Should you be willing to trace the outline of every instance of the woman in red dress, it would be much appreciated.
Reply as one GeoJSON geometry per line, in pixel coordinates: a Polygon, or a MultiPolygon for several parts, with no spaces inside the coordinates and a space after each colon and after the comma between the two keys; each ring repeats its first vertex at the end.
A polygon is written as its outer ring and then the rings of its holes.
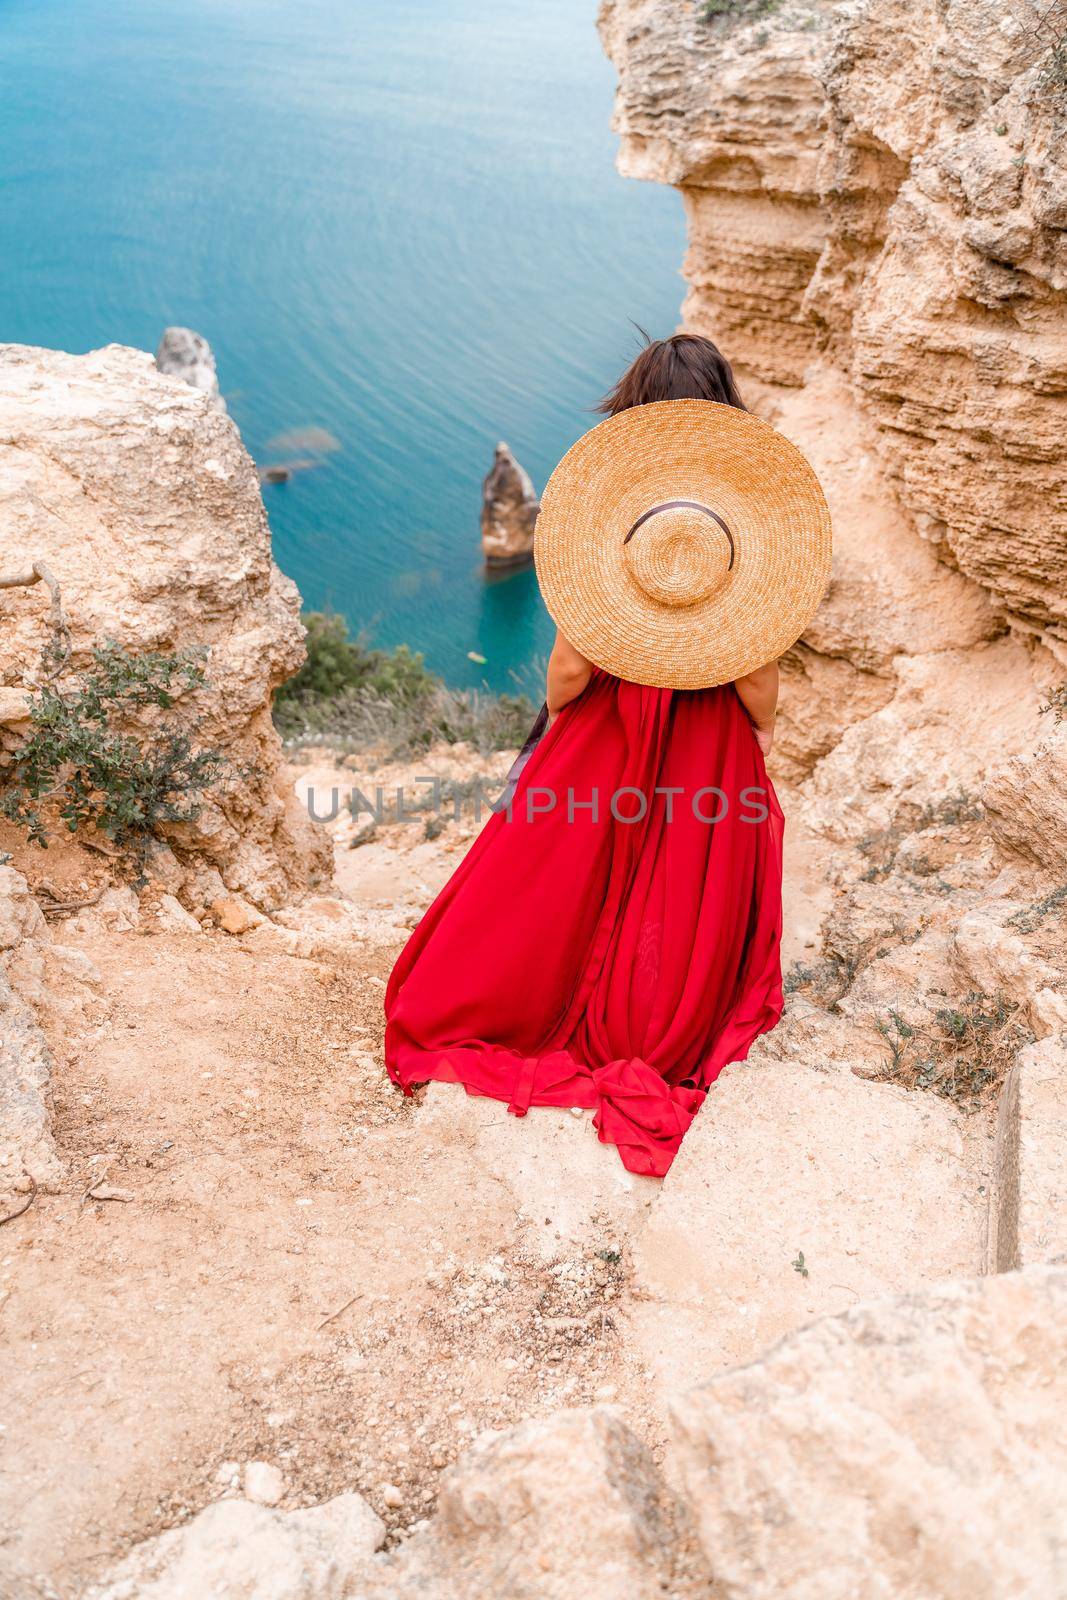
{"type": "MultiPolygon", "coordinates": [[[[535,1106],[591,1108],[599,1140],[613,1143],[628,1170],[663,1177],[722,1066],[743,1059],[757,1036],[775,1026],[782,1008],[780,957],[783,816],[763,763],[774,737],[779,655],[807,622],[826,576],[804,579],[774,565],[777,549],[806,543],[814,476],[793,447],[745,411],[726,360],[708,339],[680,335],[646,346],[601,407],[610,417],[569,452],[546,491],[536,531],[538,574],[551,614],[561,624],[548,666],[546,703],[509,780],[504,799],[412,934],[391,975],[385,996],[387,1070],[404,1092],[430,1079],[460,1082],[469,1093],[500,1098],[516,1116],[535,1106]],[[783,459],[787,477],[808,475],[808,500],[767,536],[760,526],[760,483],[774,504],[786,504],[795,486],[780,477],[783,459]],[[767,622],[777,603],[770,571],[795,604],[767,622]]],[[[828,559],[828,522],[816,561],[828,559]]]]}

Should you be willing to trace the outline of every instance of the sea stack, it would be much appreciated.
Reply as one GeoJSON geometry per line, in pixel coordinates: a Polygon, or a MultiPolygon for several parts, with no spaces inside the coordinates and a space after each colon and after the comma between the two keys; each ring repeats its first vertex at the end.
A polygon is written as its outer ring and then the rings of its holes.
{"type": "Polygon", "coordinates": [[[497,446],[493,464],[483,483],[483,499],[481,517],[481,534],[486,566],[496,570],[527,565],[533,560],[534,527],[539,509],[539,500],[529,476],[515,459],[508,445],[501,441],[497,446]]]}
{"type": "Polygon", "coordinates": [[[215,359],[210,344],[202,335],[188,328],[173,326],[165,330],[156,352],[155,363],[159,371],[180,379],[208,395],[215,409],[225,415],[227,407],[220,394],[215,359]]]}

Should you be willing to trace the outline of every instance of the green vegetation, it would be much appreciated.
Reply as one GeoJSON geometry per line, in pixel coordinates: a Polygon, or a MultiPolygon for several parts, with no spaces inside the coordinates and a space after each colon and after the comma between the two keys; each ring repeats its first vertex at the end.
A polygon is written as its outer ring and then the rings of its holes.
{"type": "Polygon", "coordinates": [[[63,688],[45,683],[31,700],[31,733],[3,777],[0,814],[27,829],[31,838],[46,849],[48,842],[47,814],[55,814],[69,831],[104,835],[116,849],[142,862],[149,842],[163,823],[196,820],[204,793],[219,777],[225,764],[219,752],[194,747],[195,725],[150,712],[168,713],[181,696],[205,683],[204,669],[192,654],[149,653],[133,656],[115,643],[93,650],[91,667],[73,676],[63,688]]]}
{"type": "Polygon", "coordinates": [[[897,1011],[889,1011],[887,1019],[876,1019],[874,1024],[890,1050],[883,1070],[860,1074],[878,1081],[891,1081],[912,1089],[927,1089],[951,1100],[965,1110],[973,1111],[993,1099],[1017,1053],[1034,1035],[1017,1019],[1018,1005],[1003,998],[973,991],[956,1006],[936,1009],[932,1030],[907,1022],[897,1011]]]}
{"type": "Polygon", "coordinates": [[[804,993],[813,1001],[831,1011],[836,1011],[840,1001],[848,991],[858,972],[860,963],[858,953],[854,953],[847,957],[836,951],[817,958],[808,964],[796,959],[782,980],[784,995],[804,993]]]}
{"type": "MultiPolygon", "coordinates": [[[[895,868],[901,847],[911,836],[931,830],[962,826],[983,817],[983,808],[977,799],[961,789],[952,794],[923,806],[905,805],[889,827],[865,835],[858,842],[858,849],[871,862],[863,875],[863,881],[874,882],[888,875],[895,868]]],[[[924,864],[926,874],[933,870],[924,864]]]]}
{"type": "Polygon", "coordinates": [[[771,14],[779,9],[784,0],[703,0],[697,16],[702,23],[709,24],[726,17],[739,21],[749,21],[771,14]]]}
{"type": "Polygon", "coordinates": [[[522,745],[536,710],[527,695],[452,690],[425,667],[422,655],[401,646],[391,652],[369,647],[363,639],[350,640],[344,619],[334,614],[306,613],[308,659],[302,669],[277,692],[273,719],[283,739],[291,745],[323,743],[350,750],[378,747],[388,756],[401,758],[417,754],[436,742],[469,742],[483,753],[522,745]]]}
{"type": "Polygon", "coordinates": [[[1047,917],[1053,914],[1060,916],[1067,907],[1067,885],[1061,885],[1038,901],[1011,916],[1007,924],[1025,934],[1034,933],[1039,929],[1047,917]]]}

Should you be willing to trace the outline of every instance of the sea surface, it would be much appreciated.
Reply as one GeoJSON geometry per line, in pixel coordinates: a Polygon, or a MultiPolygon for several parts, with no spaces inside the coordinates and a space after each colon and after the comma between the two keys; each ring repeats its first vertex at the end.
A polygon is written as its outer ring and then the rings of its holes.
{"type": "Polygon", "coordinates": [[[597,419],[591,408],[639,346],[630,318],[658,336],[677,325],[684,222],[675,193],[618,177],[609,125],[615,77],[596,36],[592,0],[0,0],[0,339],[82,351],[115,341],[154,350],[166,324],[190,325],[212,342],[227,403],[256,462],[312,462],[265,492],[278,563],[298,582],[307,608],[334,608],[379,645],[410,644],[454,685],[532,686],[553,636],[531,570],[488,582],[480,569],[480,487],[498,439],[506,439],[539,488],[568,446],[597,419]]]}

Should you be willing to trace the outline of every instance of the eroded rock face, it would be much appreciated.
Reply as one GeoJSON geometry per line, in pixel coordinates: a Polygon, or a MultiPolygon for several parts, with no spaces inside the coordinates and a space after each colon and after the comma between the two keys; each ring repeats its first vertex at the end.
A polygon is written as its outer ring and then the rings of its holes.
{"type": "Polygon", "coordinates": [[[527,564],[533,559],[534,528],[539,508],[539,501],[529,476],[516,460],[507,444],[502,442],[497,445],[493,464],[483,483],[483,502],[481,516],[481,531],[484,556],[488,567],[509,567],[527,564]]]}
{"type": "MultiPolygon", "coordinates": [[[[271,561],[269,530],[252,464],[230,419],[220,415],[200,391],[160,376],[148,354],[114,346],[80,357],[10,345],[0,349],[0,568],[23,568],[30,559],[46,560],[60,584],[73,645],[72,668],[87,663],[92,647],[111,639],[133,651],[204,649],[208,683],[196,696],[200,741],[225,753],[232,778],[194,824],[174,825],[172,842],[186,860],[215,864],[228,888],[271,908],[327,869],[325,841],[315,834],[279,778],[280,745],[269,715],[272,690],[299,666],[303,653],[298,591],[271,561]]],[[[0,592],[0,683],[18,689],[39,680],[42,649],[49,640],[48,595],[42,585],[0,592]]]]}
{"type": "Polygon", "coordinates": [[[1067,1489],[1067,1375],[1060,1336],[1067,1309],[1067,1272],[1061,1267],[959,1282],[826,1318],[784,1340],[756,1362],[722,1374],[678,1399],[673,1409],[685,1490],[695,1509],[707,1553],[723,1594],[742,1600],[849,1600],[857,1596],[893,1596],[895,1600],[998,1600],[1007,1593],[1054,1597],[1067,1586],[1067,1554],[1062,1535],[1062,1507],[1067,1489]]]}
{"type": "Polygon", "coordinates": [[[878,426],[878,450],[911,520],[942,556],[981,584],[1017,628],[1039,634],[1067,662],[1067,382],[1063,334],[1067,297],[1067,170],[1061,108],[1029,32],[992,0],[865,0],[837,6],[802,0],[755,19],[700,22],[700,8],[661,0],[605,0],[599,21],[605,45],[621,76],[616,115],[623,172],[679,186],[690,218],[685,325],[717,339],[746,375],[778,385],[800,385],[813,358],[828,355],[848,376],[878,426]]]}

